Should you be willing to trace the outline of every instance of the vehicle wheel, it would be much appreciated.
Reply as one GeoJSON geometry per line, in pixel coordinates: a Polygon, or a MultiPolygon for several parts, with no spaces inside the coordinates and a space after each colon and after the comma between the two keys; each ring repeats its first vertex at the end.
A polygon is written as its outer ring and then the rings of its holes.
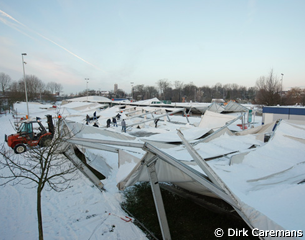
{"type": "Polygon", "coordinates": [[[43,147],[47,147],[51,145],[52,139],[49,137],[44,137],[41,141],[40,146],[43,147]]]}
{"type": "Polygon", "coordinates": [[[16,154],[20,154],[26,151],[26,146],[23,144],[18,144],[14,147],[14,151],[16,154]]]}

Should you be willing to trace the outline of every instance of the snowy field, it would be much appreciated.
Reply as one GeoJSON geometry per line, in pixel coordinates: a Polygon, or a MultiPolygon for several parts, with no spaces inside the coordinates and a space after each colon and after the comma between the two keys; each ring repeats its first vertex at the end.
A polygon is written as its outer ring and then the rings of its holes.
{"type": "MultiPolygon", "coordinates": [[[[111,175],[109,179],[102,181],[105,185],[106,192],[100,192],[83,174],[79,172],[79,178],[72,183],[72,187],[63,192],[43,191],[42,196],[42,208],[44,235],[44,239],[56,239],[60,240],[67,239],[91,240],[98,239],[146,239],[146,237],[139,228],[131,222],[122,221],[121,216],[125,219],[126,213],[121,209],[122,195],[116,187],[115,179],[116,175],[111,175]]],[[[27,240],[38,239],[38,232],[36,210],[36,190],[27,186],[20,185],[0,187],[0,221],[1,225],[0,230],[0,240],[27,240]]],[[[11,134],[15,132],[10,122],[14,122],[11,115],[2,115],[0,118],[1,129],[0,127],[1,145],[4,141],[4,134],[11,134]]],[[[42,117],[51,111],[30,104],[30,116],[37,116],[42,117]]],[[[22,103],[18,105],[18,112],[25,114],[25,109],[22,103]]],[[[110,158],[117,160],[116,154],[107,153],[110,158]]],[[[117,161],[113,161],[113,171],[117,170],[117,161]]],[[[56,116],[58,110],[53,109],[53,116],[56,116]]],[[[22,154],[17,157],[23,158],[22,154]]]]}
{"type": "MultiPolygon", "coordinates": [[[[233,152],[239,157],[237,162],[230,164],[231,154],[206,162],[225,184],[230,192],[235,197],[238,206],[250,221],[252,226],[265,230],[279,229],[292,230],[305,230],[304,214],[305,190],[305,158],[305,127],[296,123],[281,121],[268,144],[257,134],[251,134],[239,136],[225,133],[207,142],[198,141],[194,148],[203,159],[233,152]]],[[[123,201],[122,196],[117,187],[118,182],[126,177],[137,166],[137,162],[145,153],[141,148],[128,151],[122,147],[122,155],[133,160],[118,168],[118,154],[99,150],[85,150],[85,154],[92,165],[105,171],[107,179],[102,181],[105,185],[106,192],[101,192],[79,172],[79,180],[74,182],[72,187],[61,193],[43,191],[43,203],[44,239],[146,239],[145,235],[131,222],[122,221],[121,217],[127,216],[119,205],[123,201]],[[99,157],[103,159],[104,165],[99,164],[99,157]]],[[[65,119],[75,122],[75,126],[84,126],[84,132],[80,137],[102,140],[120,140],[138,143],[145,141],[151,141],[168,154],[178,159],[190,162],[194,160],[182,145],[171,145],[167,143],[179,141],[176,130],[180,130],[188,141],[196,142],[199,137],[211,130],[201,125],[205,122],[199,116],[190,118],[188,123],[186,118],[178,114],[170,117],[173,122],[168,122],[165,116],[161,118],[156,129],[153,122],[140,123],[150,117],[140,119],[129,117],[125,113],[121,113],[121,118],[126,119],[127,126],[136,123],[140,125],[132,127],[127,127],[127,133],[123,133],[120,126],[116,127],[112,126],[105,131],[99,131],[105,128],[107,119],[111,118],[117,114],[119,108],[115,107],[100,111],[97,104],[81,104],[72,103],[55,108],[43,109],[38,105],[32,104],[30,108],[31,115],[41,117],[44,121],[46,113],[56,116],[60,113],[65,119]],[[88,113],[91,118],[95,110],[99,120],[91,121],[87,127],[85,118],[88,113]],[[98,130],[92,126],[93,122],[97,122],[99,126],[98,130]]],[[[27,189],[22,186],[12,186],[2,187],[0,197],[1,205],[0,212],[1,230],[0,239],[37,239],[36,200],[35,189],[27,189]]],[[[9,115],[0,117],[2,127],[0,131],[1,135],[15,133],[10,123],[13,117],[9,115]]],[[[220,126],[240,114],[222,115],[217,121],[205,123],[220,126]]],[[[241,131],[240,125],[242,121],[238,120],[228,128],[232,131],[241,131]]],[[[21,103],[16,105],[20,114],[25,115],[25,105],[21,103]]],[[[261,125],[261,117],[255,117],[254,127],[261,125]]],[[[198,165],[192,165],[195,170],[204,173],[198,165]]]]}

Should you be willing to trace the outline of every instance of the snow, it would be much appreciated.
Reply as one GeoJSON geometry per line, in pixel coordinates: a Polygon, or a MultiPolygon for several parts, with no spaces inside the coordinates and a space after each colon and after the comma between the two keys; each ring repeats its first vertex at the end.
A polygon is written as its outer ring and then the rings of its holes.
{"type": "Polygon", "coordinates": [[[89,102],[87,101],[94,102],[106,103],[113,102],[108,98],[100,96],[86,96],[84,97],[80,97],[66,100],[72,102],[89,102]]]}
{"type": "MultiPolygon", "coordinates": [[[[292,136],[304,139],[305,130],[302,126],[294,127],[283,120],[278,127],[272,139],[267,143],[246,155],[241,164],[230,165],[224,163],[229,160],[220,159],[209,163],[236,196],[244,203],[262,213],[270,219],[285,229],[294,230],[292,229],[304,230],[305,226],[304,218],[305,184],[297,184],[305,179],[305,161],[304,157],[305,153],[304,143],[287,137],[292,136]]],[[[221,141],[214,140],[215,142],[220,143],[221,141]]]]}
{"type": "MultiPolygon", "coordinates": [[[[263,214],[269,220],[286,229],[305,230],[304,216],[305,184],[297,184],[305,178],[305,146],[305,126],[282,121],[278,126],[274,135],[268,143],[257,140],[255,135],[233,136],[224,134],[208,142],[199,142],[194,148],[202,158],[209,158],[235,151],[248,152],[241,163],[230,165],[230,155],[207,162],[241,204],[263,214]],[[257,148],[249,150],[255,144],[257,148]]],[[[123,196],[117,187],[118,182],[128,176],[138,163],[145,153],[142,149],[127,147],[120,147],[120,154],[125,162],[118,166],[118,153],[86,148],[85,153],[91,166],[104,172],[108,179],[102,181],[105,185],[106,192],[101,192],[85,177],[79,172],[80,178],[74,182],[72,187],[61,193],[43,191],[43,216],[45,235],[46,239],[146,239],[145,235],[131,222],[125,222],[119,216],[126,216],[120,205],[123,196]],[[100,163],[101,158],[105,163],[100,163]]],[[[194,140],[209,130],[193,127],[199,125],[201,117],[190,117],[190,124],[186,123],[186,118],[178,115],[169,117],[179,125],[161,118],[156,129],[153,122],[141,123],[145,118],[139,118],[129,119],[123,112],[121,117],[126,119],[127,127],[127,133],[122,133],[119,120],[119,127],[105,128],[107,119],[114,117],[120,110],[118,106],[97,112],[100,128],[92,128],[93,121],[87,126],[81,125],[86,131],[77,136],[91,139],[125,141],[136,143],[152,142],[163,151],[177,159],[192,162],[192,158],[183,145],[165,144],[168,142],[181,140],[176,136],[179,128],[188,140],[194,140]],[[141,125],[141,130],[127,125],[136,122],[141,125]],[[153,133],[157,135],[148,136],[153,133]]],[[[5,224],[1,231],[0,239],[37,239],[35,190],[16,185],[1,188],[0,200],[2,204],[0,211],[0,221],[5,224]]],[[[61,113],[63,117],[81,124],[85,123],[85,110],[81,110],[74,104],[61,113]]],[[[57,109],[51,108],[47,110],[36,104],[30,104],[30,111],[42,117],[48,113],[57,116],[59,109],[63,109],[64,105],[57,109]]],[[[14,133],[8,121],[13,119],[8,115],[0,118],[2,126],[0,133],[5,134],[14,133]]],[[[232,130],[242,131],[237,125],[242,122],[238,120],[228,128],[232,130]]],[[[20,114],[26,114],[25,104],[17,104],[20,114]]],[[[203,173],[199,166],[193,164],[192,168],[203,173]]],[[[260,117],[256,117],[256,122],[253,126],[260,125],[260,117]]],[[[239,116],[238,112],[234,113],[233,117],[239,116]]]]}
{"type": "MultiPolygon", "coordinates": [[[[81,240],[86,239],[128,239],[132,240],[137,239],[147,239],[144,233],[136,226],[131,222],[126,222],[120,218],[126,219],[127,214],[123,211],[120,205],[123,199],[122,193],[120,193],[116,186],[117,155],[113,153],[105,152],[102,155],[110,161],[106,162],[112,167],[113,173],[103,182],[107,191],[101,193],[82,173],[78,173],[80,177],[72,183],[72,187],[60,193],[52,191],[43,191],[42,196],[42,210],[44,235],[45,239],[77,239],[81,240]]],[[[0,239],[6,240],[8,239],[23,240],[38,239],[38,232],[36,210],[36,190],[28,186],[18,185],[13,186],[9,185],[5,187],[0,187],[0,220],[1,224],[0,233],[0,239]]],[[[9,121],[15,122],[11,115],[0,117],[1,128],[0,135],[15,133],[9,121]]],[[[40,112],[41,117],[50,111],[41,110],[40,105],[30,104],[30,117],[32,112],[40,112]]],[[[19,113],[26,113],[26,104],[19,103],[18,108],[19,113]]],[[[56,115],[56,110],[51,109],[52,115],[56,115]]],[[[0,139],[3,144],[4,137],[0,139]]],[[[22,158],[22,155],[17,155],[22,158]]]]}

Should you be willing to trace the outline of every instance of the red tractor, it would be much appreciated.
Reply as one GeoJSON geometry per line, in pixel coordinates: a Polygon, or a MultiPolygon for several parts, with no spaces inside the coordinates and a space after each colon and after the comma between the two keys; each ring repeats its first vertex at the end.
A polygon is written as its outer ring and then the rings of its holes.
{"type": "Polygon", "coordinates": [[[46,130],[46,129],[38,118],[34,121],[29,121],[27,120],[21,123],[16,134],[12,134],[8,136],[5,134],[5,141],[7,142],[8,146],[14,149],[15,153],[18,154],[25,152],[27,148],[25,147],[27,146],[31,147],[39,145],[40,147],[49,146],[52,141],[54,130],[54,126],[52,120],[52,116],[47,114],[47,119],[49,131],[46,130]]]}

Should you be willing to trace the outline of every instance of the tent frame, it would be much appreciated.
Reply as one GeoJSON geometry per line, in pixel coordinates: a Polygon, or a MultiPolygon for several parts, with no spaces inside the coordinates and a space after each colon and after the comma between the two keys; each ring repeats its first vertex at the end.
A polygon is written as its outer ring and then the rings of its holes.
{"type": "MultiPolygon", "coordinates": [[[[113,152],[119,149],[108,145],[142,148],[146,153],[141,160],[142,164],[146,166],[150,181],[153,196],[163,239],[170,240],[171,238],[160,188],[157,174],[155,166],[159,160],[160,160],[172,165],[215,194],[224,201],[231,205],[250,227],[253,228],[248,219],[242,211],[238,203],[238,201],[217,175],[200,156],[196,151],[184,137],[180,131],[178,134],[184,144],[191,155],[204,172],[211,180],[211,181],[203,174],[188,166],[182,162],[169,155],[147,142],[143,143],[134,143],[126,141],[109,141],[93,139],[88,139],[72,137],[71,139],[67,139],[68,142],[80,145],[85,142],[90,142],[99,143],[99,146],[95,146],[94,148],[113,152]]],[[[241,116],[229,122],[231,123],[243,116],[241,116]]]]}

